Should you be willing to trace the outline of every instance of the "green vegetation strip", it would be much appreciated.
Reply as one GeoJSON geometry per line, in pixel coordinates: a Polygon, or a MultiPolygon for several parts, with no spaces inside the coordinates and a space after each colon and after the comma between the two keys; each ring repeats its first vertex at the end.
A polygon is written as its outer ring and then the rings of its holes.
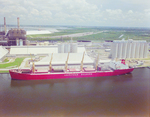
{"type": "Polygon", "coordinates": [[[31,35],[27,35],[27,38],[30,37],[28,38],[33,37],[31,38],[40,37],[46,37],[57,36],[66,35],[78,33],[92,32],[96,32],[100,30],[101,29],[93,28],[71,28],[69,29],[59,30],[59,32],[57,32],[49,34],[39,34],[31,35]]]}
{"type": "Polygon", "coordinates": [[[71,39],[70,37],[63,37],[63,39],[59,37],[57,38],[52,38],[52,36],[56,36],[67,35],[71,34],[80,33],[93,32],[95,33],[100,31],[104,31],[104,32],[91,35],[84,35],[81,37],[74,37],[73,40],[86,40],[97,41],[114,40],[120,40],[124,38],[126,40],[130,39],[139,40],[147,40],[145,41],[150,42],[150,34],[149,30],[138,30],[134,29],[136,30],[124,29],[125,30],[121,29],[117,29],[113,28],[115,29],[108,28],[110,29],[96,28],[72,28],[64,30],[59,30],[59,32],[57,32],[50,34],[44,34],[28,35],[27,38],[28,40],[37,41],[37,40],[40,41],[47,41],[51,40],[60,41],[67,41],[71,39]],[[119,38],[122,34],[124,36],[120,38],[119,38]]]}
{"type": "Polygon", "coordinates": [[[22,58],[16,58],[14,62],[4,64],[0,64],[0,69],[3,69],[9,67],[18,66],[19,65],[20,66],[22,62],[25,58],[24,57],[22,58]]]}
{"type": "Polygon", "coordinates": [[[9,62],[8,58],[7,58],[2,62],[9,62]]]}
{"type": "Polygon", "coordinates": [[[0,71],[0,73],[9,73],[8,69],[7,71],[0,71]]]}
{"type": "Polygon", "coordinates": [[[81,37],[76,37],[72,39],[77,40],[87,40],[98,41],[113,40],[120,40],[124,38],[126,40],[130,39],[139,40],[147,40],[145,41],[149,42],[149,37],[143,36],[141,36],[139,32],[120,32],[122,31],[118,32],[120,31],[116,32],[110,31],[109,32],[105,32],[96,34],[83,36],[81,37]],[[123,37],[121,38],[118,37],[123,34],[123,37]]]}

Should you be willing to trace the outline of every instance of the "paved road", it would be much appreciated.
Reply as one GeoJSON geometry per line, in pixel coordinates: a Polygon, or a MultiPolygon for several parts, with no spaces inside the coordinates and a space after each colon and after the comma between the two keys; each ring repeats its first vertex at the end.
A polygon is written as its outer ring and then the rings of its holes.
{"type": "MultiPolygon", "coordinates": [[[[96,34],[101,33],[104,31],[100,31],[98,32],[89,32],[79,33],[66,35],[54,36],[40,37],[37,38],[58,38],[71,37],[79,37],[83,36],[96,34]]],[[[32,38],[36,38],[38,37],[34,37],[32,38]]]]}
{"type": "Polygon", "coordinates": [[[26,61],[27,61],[32,58],[25,58],[19,67],[20,68],[27,68],[25,67],[26,61]]]}

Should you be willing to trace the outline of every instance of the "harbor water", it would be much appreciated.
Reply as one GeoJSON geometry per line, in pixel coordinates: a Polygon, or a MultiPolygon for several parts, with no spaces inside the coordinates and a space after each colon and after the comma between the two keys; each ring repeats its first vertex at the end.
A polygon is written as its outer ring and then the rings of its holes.
{"type": "Polygon", "coordinates": [[[68,117],[76,117],[76,116],[80,117],[84,116],[89,117],[113,117],[111,116],[126,117],[130,116],[133,117],[149,117],[150,113],[150,69],[146,68],[139,68],[134,70],[131,74],[116,76],[103,77],[95,78],[90,78],[68,79],[63,79],[37,80],[23,81],[15,80],[11,80],[10,74],[0,74],[0,116],[35,116],[68,117]]]}

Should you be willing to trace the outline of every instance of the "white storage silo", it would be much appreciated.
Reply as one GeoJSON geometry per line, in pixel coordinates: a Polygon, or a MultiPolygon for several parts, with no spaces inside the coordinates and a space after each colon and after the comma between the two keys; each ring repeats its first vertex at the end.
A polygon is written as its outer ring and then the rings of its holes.
{"type": "Polygon", "coordinates": [[[122,58],[122,45],[123,45],[122,41],[118,41],[118,51],[117,58],[122,58]]]}
{"type": "Polygon", "coordinates": [[[126,58],[127,50],[127,41],[125,41],[123,42],[122,51],[122,58],[126,59],[124,58],[126,58]]]}
{"type": "Polygon", "coordinates": [[[64,53],[64,44],[58,44],[58,53],[64,53]]]}
{"type": "Polygon", "coordinates": [[[136,42],[136,46],[135,53],[135,58],[139,58],[139,56],[140,44],[137,40],[136,42]]]}
{"type": "Polygon", "coordinates": [[[139,58],[143,58],[144,52],[144,41],[141,41],[140,44],[140,49],[139,54],[139,58]]]}
{"type": "Polygon", "coordinates": [[[111,45],[111,49],[110,53],[112,56],[112,60],[114,56],[114,54],[113,56],[114,46],[114,42],[112,42],[111,45]]]}
{"type": "Polygon", "coordinates": [[[146,58],[148,53],[148,46],[147,42],[142,40],[140,41],[134,41],[131,39],[127,40],[129,41],[121,40],[123,41],[116,40],[112,43],[111,48],[111,52],[113,60],[115,58],[146,58]]]}
{"type": "Polygon", "coordinates": [[[113,42],[112,42],[110,47],[111,51],[110,49],[110,53],[112,56],[113,46],[113,42]]]}
{"type": "Polygon", "coordinates": [[[64,44],[64,53],[66,53],[70,52],[70,44],[64,44]]]}
{"type": "Polygon", "coordinates": [[[137,42],[133,41],[131,47],[131,54],[130,58],[135,58],[136,45],[136,43],[137,42]]]}
{"type": "Polygon", "coordinates": [[[143,58],[147,58],[148,52],[148,43],[146,41],[144,44],[144,49],[143,58]]]}
{"type": "Polygon", "coordinates": [[[131,54],[131,51],[132,41],[128,40],[127,47],[127,53],[126,58],[130,58],[131,54]]]}
{"type": "Polygon", "coordinates": [[[112,59],[113,59],[117,58],[118,48],[118,43],[114,41],[112,44],[112,52],[111,50],[112,54],[112,59]]]}
{"type": "Polygon", "coordinates": [[[77,53],[77,43],[71,43],[70,48],[70,52],[73,53],[77,53]]]}

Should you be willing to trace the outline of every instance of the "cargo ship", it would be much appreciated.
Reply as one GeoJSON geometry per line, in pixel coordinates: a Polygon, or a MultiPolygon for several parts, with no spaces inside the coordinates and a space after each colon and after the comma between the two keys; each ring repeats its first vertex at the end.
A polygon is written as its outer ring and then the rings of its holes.
{"type": "Polygon", "coordinates": [[[54,79],[71,78],[80,78],[95,77],[110,76],[121,75],[126,74],[132,72],[134,68],[129,68],[127,69],[121,69],[105,71],[97,71],[90,69],[92,70],[77,71],[74,69],[75,70],[70,70],[70,69],[67,71],[59,71],[55,72],[57,71],[52,72],[46,71],[38,71],[32,72],[32,70],[28,69],[29,70],[25,69],[20,69],[22,70],[15,69],[9,70],[11,77],[11,79],[16,80],[39,80],[50,79],[54,79]]]}
{"type": "MultiPolygon", "coordinates": [[[[68,57],[64,69],[54,69],[51,64],[52,58],[51,59],[49,67],[49,70],[39,70],[35,68],[34,62],[33,61],[32,68],[26,69],[13,69],[9,70],[10,75],[12,80],[39,80],[52,79],[56,79],[73,78],[81,78],[94,77],[111,76],[122,75],[130,73],[135,69],[130,67],[125,63],[125,61],[123,58],[122,60],[118,62],[112,61],[108,67],[110,69],[105,69],[105,70],[98,66],[98,61],[96,61],[95,66],[96,67],[91,68],[83,67],[83,63],[84,55],[83,56],[81,63],[80,69],[70,68],[69,69],[67,65],[68,57]]],[[[69,54],[68,52],[68,56],[69,58],[69,54]]]]}

